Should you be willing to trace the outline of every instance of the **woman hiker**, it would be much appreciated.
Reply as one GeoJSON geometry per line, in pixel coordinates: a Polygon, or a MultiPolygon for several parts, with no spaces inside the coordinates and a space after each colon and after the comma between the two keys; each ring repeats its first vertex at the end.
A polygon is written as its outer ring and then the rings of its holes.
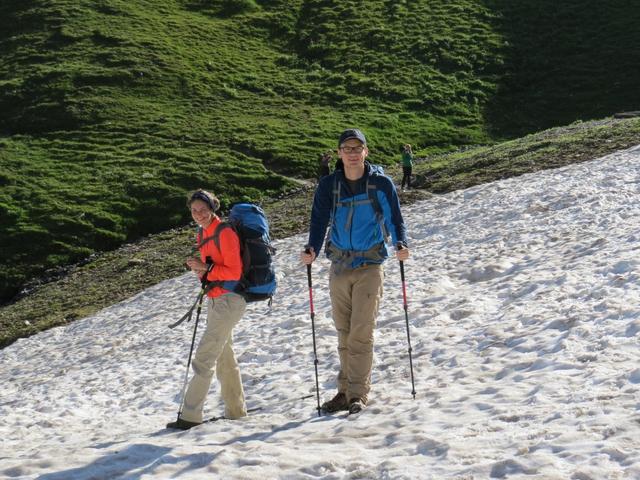
{"type": "MultiPolygon", "coordinates": [[[[220,285],[215,285],[206,293],[209,298],[206,329],[196,350],[192,365],[194,373],[184,396],[181,410],[177,421],[167,424],[167,428],[186,430],[203,423],[203,408],[214,372],[220,384],[220,391],[225,406],[224,417],[230,419],[235,419],[246,416],[247,412],[239,367],[232,346],[232,331],[245,312],[246,302],[242,296],[224,288],[220,285]]],[[[199,258],[189,258],[186,262],[189,268],[199,276],[203,284],[213,282],[231,282],[240,280],[243,266],[238,235],[230,228],[224,228],[219,231],[219,241],[212,241],[217,228],[222,222],[216,214],[220,204],[218,200],[213,194],[200,189],[190,195],[188,202],[192,217],[201,228],[197,238],[199,254],[199,258]]]]}

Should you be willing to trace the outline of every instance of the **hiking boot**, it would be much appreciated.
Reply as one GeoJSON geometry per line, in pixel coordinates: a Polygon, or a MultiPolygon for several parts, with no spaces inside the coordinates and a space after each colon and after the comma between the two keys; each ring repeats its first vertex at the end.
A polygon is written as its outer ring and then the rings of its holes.
{"type": "Polygon", "coordinates": [[[177,421],[171,422],[166,425],[166,428],[170,429],[187,430],[193,427],[197,426],[201,424],[200,422],[192,422],[185,420],[181,418],[178,418],[177,421]]]}
{"type": "Polygon", "coordinates": [[[349,405],[345,393],[339,392],[332,399],[323,403],[321,407],[322,410],[327,413],[333,413],[339,411],[345,411],[349,409],[349,405]]]}
{"type": "Polygon", "coordinates": [[[349,414],[356,414],[363,410],[366,406],[366,402],[363,400],[359,398],[352,398],[349,402],[349,408],[348,406],[349,414]]]}

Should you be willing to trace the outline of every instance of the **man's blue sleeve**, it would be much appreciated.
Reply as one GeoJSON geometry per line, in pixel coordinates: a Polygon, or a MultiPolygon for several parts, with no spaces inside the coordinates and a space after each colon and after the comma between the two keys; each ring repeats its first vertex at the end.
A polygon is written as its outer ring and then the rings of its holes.
{"type": "Polygon", "coordinates": [[[321,180],[316,189],[311,214],[311,218],[308,245],[313,247],[316,256],[319,256],[325,236],[331,213],[332,203],[333,175],[329,175],[321,180]]]}

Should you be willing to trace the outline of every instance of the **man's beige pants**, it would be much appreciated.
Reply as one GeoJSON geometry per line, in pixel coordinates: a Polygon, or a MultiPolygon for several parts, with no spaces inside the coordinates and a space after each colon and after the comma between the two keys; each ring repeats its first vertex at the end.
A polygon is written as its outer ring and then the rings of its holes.
{"type": "Polygon", "coordinates": [[[379,304],[383,291],[384,274],[382,265],[368,265],[354,269],[342,269],[338,275],[335,268],[332,264],[329,285],[334,323],[338,333],[338,349],[340,361],[340,371],[338,375],[338,391],[346,394],[347,399],[360,398],[366,403],[368,399],[373,356],[374,331],[379,304]]]}
{"type": "Polygon", "coordinates": [[[232,347],[232,330],[244,313],[246,308],[246,303],[243,297],[234,293],[229,293],[209,300],[207,320],[207,326],[198,346],[192,363],[194,375],[189,384],[184,400],[181,418],[191,422],[203,422],[203,407],[207,396],[214,372],[214,370],[220,384],[221,396],[225,405],[225,418],[234,419],[247,415],[240,372],[232,347]]]}

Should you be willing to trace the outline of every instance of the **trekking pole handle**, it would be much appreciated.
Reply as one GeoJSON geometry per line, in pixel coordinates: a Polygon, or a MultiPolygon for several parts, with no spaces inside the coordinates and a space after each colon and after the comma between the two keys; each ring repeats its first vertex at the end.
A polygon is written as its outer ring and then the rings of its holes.
{"type": "MultiPolygon", "coordinates": [[[[401,260],[399,260],[400,270],[401,276],[401,280],[403,284],[403,290],[404,288],[405,277],[404,268],[404,262],[401,260]]],[[[406,247],[403,243],[399,242],[398,244],[397,242],[396,249],[399,251],[405,249],[406,247]]]]}
{"type": "Polygon", "coordinates": [[[404,265],[403,261],[399,261],[400,268],[402,289],[403,297],[403,304],[405,312],[407,311],[407,306],[408,308],[407,302],[406,283],[405,278],[404,265]]]}
{"type": "MultiPolygon", "coordinates": [[[[311,264],[307,264],[307,268],[308,284],[310,290],[312,287],[311,268],[311,264]]],[[[307,255],[312,253],[310,245],[306,245],[304,251],[307,255]]]]}
{"type": "MultiPolygon", "coordinates": [[[[314,320],[315,314],[313,300],[313,290],[312,281],[311,268],[311,264],[307,264],[307,273],[309,293],[310,305],[310,309],[312,321],[314,320]]],[[[312,251],[310,246],[306,244],[304,252],[311,255],[312,251]]]]}
{"type": "Polygon", "coordinates": [[[215,264],[214,263],[211,257],[206,257],[205,262],[207,268],[206,269],[201,278],[201,283],[203,288],[205,288],[207,284],[208,280],[207,281],[208,274],[213,268],[215,264]]]}

